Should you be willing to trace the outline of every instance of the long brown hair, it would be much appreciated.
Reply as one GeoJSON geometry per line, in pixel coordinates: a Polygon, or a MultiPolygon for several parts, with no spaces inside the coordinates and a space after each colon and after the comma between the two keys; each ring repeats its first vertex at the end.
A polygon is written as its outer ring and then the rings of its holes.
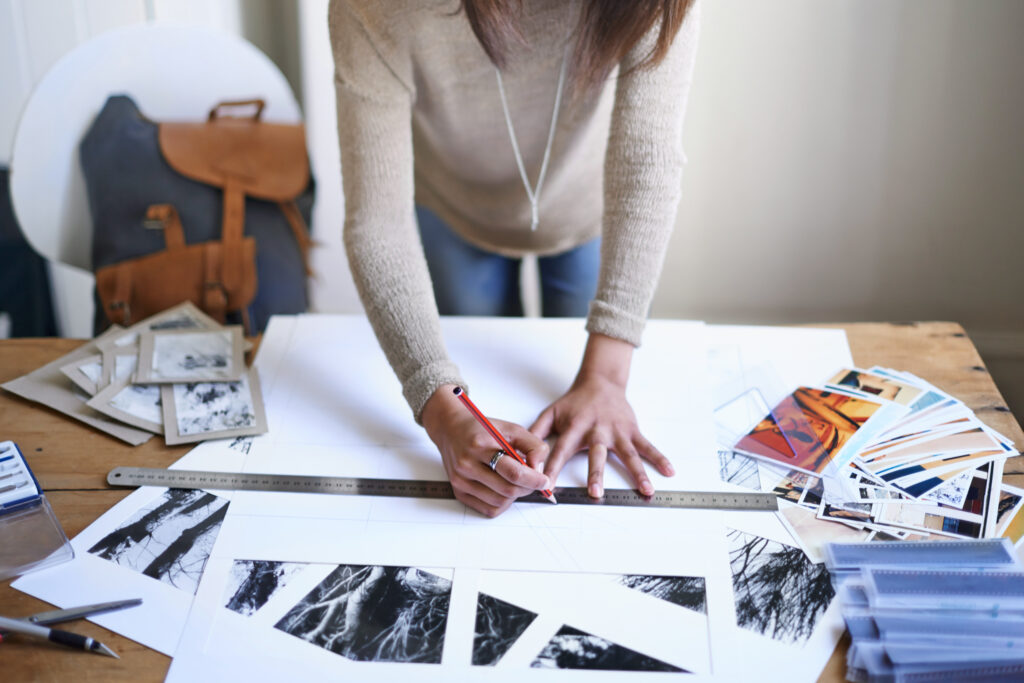
{"type": "MultiPolygon", "coordinates": [[[[575,92],[586,90],[603,82],[614,68],[648,31],[660,21],[658,37],[651,51],[638,68],[652,68],[665,57],[682,23],[686,13],[695,0],[581,0],[583,4],[571,66],[571,77],[575,92]]],[[[488,57],[499,67],[505,66],[512,43],[526,44],[519,23],[523,0],[461,0],[472,29],[488,57]]]]}

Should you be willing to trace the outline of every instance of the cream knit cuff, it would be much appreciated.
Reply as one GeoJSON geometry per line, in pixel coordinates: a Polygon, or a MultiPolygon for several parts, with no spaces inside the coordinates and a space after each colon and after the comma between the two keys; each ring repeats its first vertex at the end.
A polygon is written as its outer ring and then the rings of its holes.
{"type": "Polygon", "coordinates": [[[445,384],[453,384],[466,388],[457,367],[453,362],[445,360],[431,363],[421,368],[404,383],[403,394],[413,412],[416,423],[422,425],[422,412],[425,404],[437,388],[445,384]]]}
{"type": "Polygon", "coordinates": [[[637,317],[623,310],[616,308],[605,302],[595,299],[590,304],[589,313],[586,325],[586,330],[591,333],[596,333],[623,340],[636,347],[640,346],[642,333],[646,323],[646,318],[637,317]]]}

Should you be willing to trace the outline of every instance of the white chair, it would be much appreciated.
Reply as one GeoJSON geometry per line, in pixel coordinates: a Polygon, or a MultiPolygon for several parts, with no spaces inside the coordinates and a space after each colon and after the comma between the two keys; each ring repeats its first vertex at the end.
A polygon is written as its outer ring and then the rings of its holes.
{"type": "Polygon", "coordinates": [[[155,120],[203,120],[215,102],[259,97],[266,101],[263,120],[290,123],[301,121],[301,112],[287,81],[270,59],[253,45],[236,36],[199,27],[164,24],[144,24],[110,31],[82,44],[59,60],[36,86],[25,107],[15,136],[11,164],[11,190],[14,209],[20,226],[32,247],[50,261],[56,312],[61,335],[68,337],[91,337],[94,305],[91,260],[92,225],[77,152],[80,140],[109,95],[121,93],[131,96],[145,115],[155,120]]]}

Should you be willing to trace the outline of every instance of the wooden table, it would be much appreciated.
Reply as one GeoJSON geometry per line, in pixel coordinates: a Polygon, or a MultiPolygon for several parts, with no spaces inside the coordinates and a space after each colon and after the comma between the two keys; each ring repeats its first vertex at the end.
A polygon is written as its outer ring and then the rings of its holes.
{"type": "MultiPolygon", "coordinates": [[[[107,489],[104,476],[115,464],[165,468],[187,452],[190,446],[166,447],[158,437],[135,449],[62,415],[0,391],[0,440],[15,440],[28,459],[69,537],[76,535],[130,491],[107,489]]],[[[964,401],[984,422],[1014,440],[1020,448],[1024,443],[1024,436],[962,327],[951,322],[904,324],[864,323],[826,326],[846,329],[855,362],[861,367],[879,364],[915,373],[964,401]]],[[[72,629],[100,640],[120,654],[120,660],[71,651],[45,643],[11,640],[0,645],[0,678],[6,681],[134,681],[161,680],[168,670],[169,658],[87,621],[77,621],[72,629]]],[[[76,348],[82,341],[61,339],[0,340],[0,383],[21,376],[76,348]]],[[[48,604],[9,588],[9,581],[0,585],[0,615],[21,616],[51,608],[48,604]]],[[[840,682],[844,677],[845,640],[833,655],[821,679],[840,682]]],[[[1010,483],[1024,486],[1024,463],[1016,457],[1007,463],[1005,476],[1010,483]]]]}

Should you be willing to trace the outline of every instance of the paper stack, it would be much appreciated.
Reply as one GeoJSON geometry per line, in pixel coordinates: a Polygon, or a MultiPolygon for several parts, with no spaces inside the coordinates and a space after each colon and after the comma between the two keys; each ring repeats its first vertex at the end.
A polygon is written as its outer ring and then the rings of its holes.
{"type": "Polygon", "coordinates": [[[816,562],[823,561],[823,543],[840,540],[900,540],[961,538],[976,539],[1004,535],[1017,543],[1024,533],[1024,515],[1019,515],[1024,491],[1002,483],[1003,464],[1008,457],[1018,455],[1011,441],[982,423],[966,405],[916,376],[876,366],[870,370],[842,369],[817,387],[801,386],[770,405],[756,422],[721,452],[723,479],[747,487],[774,491],[786,504],[780,505],[780,516],[809,557],[816,562]]]}
{"type": "Polygon", "coordinates": [[[221,325],[187,301],[127,328],[115,326],[78,349],[29,374],[4,384],[3,389],[46,405],[136,446],[155,434],[163,434],[168,444],[190,443],[208,439],[252,435],[267,432],[267,423],[256,371],[246,368],[244,361],[245,342],[240,327],[221,325]]]}
{"type": "Polygon", "coordinates": [[[847,679],[853,681],[1021,680],[1024,676],[1024,572],[1008,539],[939,543],[922,542],[851,544],[829,544],[826,549],[826,562],[842,606],[843,616],[853,641],[847,657],[847,679]]]}

